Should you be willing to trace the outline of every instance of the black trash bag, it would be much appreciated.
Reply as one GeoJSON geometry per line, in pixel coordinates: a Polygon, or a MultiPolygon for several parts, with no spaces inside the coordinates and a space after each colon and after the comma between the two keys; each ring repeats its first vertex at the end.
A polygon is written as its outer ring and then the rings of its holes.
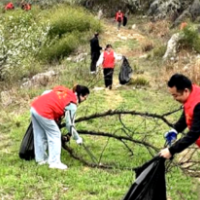
{"type": "Polygon", "coordinates": [[[161,157],[157,156],[151,160],[135,170],[136,174],[136,179],[135,181],[130,188],[123,200],[167,200],[166,193],[165,171],[165,159],[161,157]]]}
{"type": "Polygon", "coordinates": [[[123,26],[126,26],[127,22],[127,17],[125,15],[123,18],[123,26]]]}
{"type": "Polygon", "coordinates": [[[119,81],[121,85],[126,84],[130,81],[132,72],[133,72],[132,68],[131,68],[129,63],[126,57],[123,57],[123,61],[121,66],[119,76],[119,81]]]}
{"type": "Polygon", "coordinates": [[[25,134],[21,143],[20,149],[19,152],[19,157],[22,159],[27,160],[31,160],[35,158],[34,147],[34,140],[33,131],[32,122],[31,122],[25,134]]]}

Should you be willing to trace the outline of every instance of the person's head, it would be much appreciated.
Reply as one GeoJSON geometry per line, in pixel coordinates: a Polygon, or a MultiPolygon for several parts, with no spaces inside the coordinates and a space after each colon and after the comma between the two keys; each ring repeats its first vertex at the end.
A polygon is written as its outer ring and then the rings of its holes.
{"type": "Polygon", "coordinates": [[[88,88],[88,87],[80,85],[77,85],[73,87],[73,92],[76,93],[78,98],[78,102],[80,103],[86,100],[88,96],[90,93],[89,89],[88,88]]]}
{"type": "Polygon", "coordinates": [[[112,50],[112,45],[108,44],[107,43],[105,50],[109,52],[112,50]]]}
{"type": "Polygon", "coordinates": [[[191,80],[187,77],[181,74],[176,73],[170,78],[167,84],[168,85],[168,89],[170,93],[176,101],[180,102],[181,103],[185,103],[188,98],[192,90],[192,84],[191,80]]]}
{"type": "Polygon", "coordinates": [[[97,33],[96,31],[94,34],[95,37],[98,37],[99,35],[98,31],[97,33]]]}
{"type": "Polygon", "coordinates": [[[121,13],[121,10],[119,8],[118,12],[121,13]]]}

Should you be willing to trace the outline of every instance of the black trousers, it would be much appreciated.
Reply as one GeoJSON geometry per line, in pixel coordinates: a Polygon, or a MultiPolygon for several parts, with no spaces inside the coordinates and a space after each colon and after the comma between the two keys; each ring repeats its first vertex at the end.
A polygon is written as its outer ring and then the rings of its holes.
{"type": "Polygon", "coordinates": [[[111,88],[112,90],[113,77],[114,69],[112,68],[104,68],[103,70],[104,76],[104,80],[106,89],[108,86],[110,90],[111,88]]]}
{"type": "Polygon", "coordinates": [[[96,52],[92,52],[94,53],[91,53],[91,60],[90,71],[92,72],[96,72],[96,64],[99,58],[100,54],[101,53],[96,52]]]}

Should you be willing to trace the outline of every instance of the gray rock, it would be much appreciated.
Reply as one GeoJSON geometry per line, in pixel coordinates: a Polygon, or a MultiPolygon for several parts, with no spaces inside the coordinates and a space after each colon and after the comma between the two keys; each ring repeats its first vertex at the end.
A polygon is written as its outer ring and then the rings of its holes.
{"type": "Polygon", "coordinates": [[[179,33],[174,33],[176,34],[173,34],[171,38],[168,42],[167,47],[167,49],[163,57],[164,60],[170,59],[172,60],[176,59],[174,57],[176,56],[176,52],[178,43],[183,36],[179,33]]]}
{"type": "Polygon", "coordinates": [[[33,86],[46,86],[49,82],[53,80],[53,78],[59,73],[56,73],[56,72],[52,70],[47,72],[37,74],[27,81],[22,84],[21,88],[29,88],[33,86]]]}

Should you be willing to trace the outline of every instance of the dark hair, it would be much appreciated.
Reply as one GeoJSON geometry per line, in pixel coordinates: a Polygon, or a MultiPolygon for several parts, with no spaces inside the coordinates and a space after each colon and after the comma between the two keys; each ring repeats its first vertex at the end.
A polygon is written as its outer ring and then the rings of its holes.
{"type": "Polygon", "coordinates": [[[111,44],[107,44],[105,50],[109,49],[107,48],[112,48],[112,45],[111,44]]]}
{"type": "Polygon", "coordinates": [[[181,92],[185,90],[184,89],[188,88],[191,92],[192,88],[192,84],[191,80],[187,77],[181,74],[176,73],[176,74],[173,75],[169,80],[167,84],[169,88],[170,87],[171,88],[175,86],[177,90],[177,91],[181,92]]]}
{"type": "Polygon", "coordinates": [[[83,96],[90,94],[90,92],[88,88],[88,87],[80,85],[75,85],[73,88],[73,92],[76,92],[79,97],[80,95],[83,96]]]}
{"type": "Polygon", "coordinates": [[[94,34],[95,37],[98,37],[99,35],[98,31],[97,33],[96,31],[94,34]]]}

